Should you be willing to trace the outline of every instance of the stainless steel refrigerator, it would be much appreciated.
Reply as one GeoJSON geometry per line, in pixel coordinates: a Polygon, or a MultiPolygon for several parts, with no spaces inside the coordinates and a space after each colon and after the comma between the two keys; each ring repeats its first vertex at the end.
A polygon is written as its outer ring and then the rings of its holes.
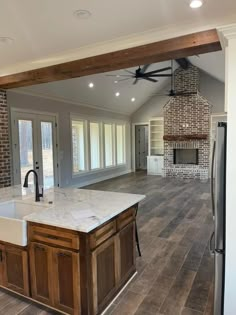
{"type": "Polygon", "coordinates": [[[214,225],[214,230],[210,240],[210,251],[214,257],[215,265],[215,273],[214,296],[214,315],[224,315],[224,290],[225,268],[225,228],[226,206],[226,159],[226,150],[227,128],[227,122],[218,122],[216,130],[216,138],[213,149],[212,160],[211,185],[212,201],[212,205],[214,225]]]}

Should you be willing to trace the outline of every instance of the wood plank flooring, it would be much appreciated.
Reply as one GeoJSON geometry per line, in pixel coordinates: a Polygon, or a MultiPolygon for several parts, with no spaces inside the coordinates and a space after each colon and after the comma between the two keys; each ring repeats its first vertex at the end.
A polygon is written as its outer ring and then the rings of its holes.
{"type": "Polygon", "coordinates": [[[213,259],[209,254],[208,243],[213,227],[209,187],[209,183],[202,183],[198,181],[186,181],[149,176],[142,172],[127,175],[101,183],[90,185],[87,189],[94,189],[144,194],[148,197],[140,205],[137,219],[142,253],[142,257],[137,259],[138,275],[107,312],[107,315],[158,315],[162,314],[169,315],[213,315],[213,259]]]}
{"type": "MultiPolygon", "coordinates": [[[[213,228],[209,188],[209,184],[196,181],[186,181],[171,179],[167,179],[155,176],[147,176],[143,171],[135,174],[130,174],[85,187],[89,189],[93,189],[111,191],[146,194],[147,198],[140,204],[137,221],[138,225],[142,257],[137,257],[137,264],[138,274],[135,278],[112,305],[106,314],[113,315],[213,315],[212,305],[213,301],[213,258],[209,255],[208,242],[213,228]]],[[[0,289],[0,315],[44,315],[57,314],[8,294],[0,289]]]]}

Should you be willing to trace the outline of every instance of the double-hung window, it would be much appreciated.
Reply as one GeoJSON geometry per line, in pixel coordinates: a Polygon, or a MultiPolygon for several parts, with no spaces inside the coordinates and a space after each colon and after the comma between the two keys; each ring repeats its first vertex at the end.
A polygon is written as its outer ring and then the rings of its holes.
{"type": "Polygon", "coordinates": [[[90,125],[90,162],[91,170],[98,169],[101,167],[101,154],[100,149],[101,145],[100,140],[100,123],[96,122],[90,122],[89,127],[90,125]]]}
{"type": "Polygon", "coordinates": [[[125,123],[113,122],[93,119],[72,116],[71,120],[72,144],[72,167],[73,175],[76,176],[82,173],[90,172],[104,169],[112,167],[117,167],[126,163],[126,127],[125,123]]]}
{"type": "Polygon", "coordinates": [[[116,128],[116,144],[117,160],[117,164],[124,164],[125,162],[125,125],[118,125],[117,123],[116,128]]]}
{"type": "Polygon", "coordinates": [[[113,124],[110,124],[104,123],[104,135],[105,153],[105,166],[108,167],[113,166],[114,164],[114,151],[113,128],[113,124]]]}
{"type": "Polygon", "coordinates": [[[73,169],[73,173],[75,174],[85,170],[86,169],[85,164],[85,122],[81,120],[72,120],[72,145],[73,169]]]}

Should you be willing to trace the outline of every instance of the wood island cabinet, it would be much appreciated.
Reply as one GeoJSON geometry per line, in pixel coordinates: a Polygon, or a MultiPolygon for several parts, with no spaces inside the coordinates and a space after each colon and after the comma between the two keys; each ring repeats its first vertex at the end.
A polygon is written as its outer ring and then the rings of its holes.
{"type": "Polygon", "coordinates": [[[67,313],[72,314],[80,314],[80,293],[79,258],[79,254],[71,251],[61,249],[53,248],[52,250],[53,272],[52,274],[54,279],[52,281],[54,288],[54,307],[67,313]]]}
{"type": "Polygon", "coordinates": [[[30,264],[32,292],[32,298],[69,314],[80,314],[80,290],[79,267],[79,254],[71,251],[33,242],[30,245],[30,264]]]}
{"type": "Polygon", "coordinates": [[[117,238],[113,236],[107,240],[95,249],[92,253],[92,261],[91,259],[92,267],[93,295],[93,314],[96,314],[103,309],[104,306],[112,295],[114,295],[119,282],[119,266],[118,262],[119,258],[117,238]]]}
{"type": "Polygon", "coordinates": [[[0,284],[3,286],[26,296],[29,296],[29,288],[28,255],[27,249],[19,247],[12,245],[5,244],[5,245],[1,244],[0,247],[0,284]]]}
{"type": "Polygon", "coordinates": [[[135,272],[135,246],[133,245],[135,241],[135,223],[131,222],[124,228],[120,231],[119,236],[120,258],[120,279],[121,283],[126,282],[131,275],[135,272]]]}
{"type": "Polygon", "coordinates": [[[135,225],[136,205],[135,205],[88,233],[84,233],[66,229],[32,222],[28,222],[28,244],[27,248],[0,243],[0,286],[10,289],[25,296],[30,296],[36,301],[43,303],[67,314],[80,315],[100,315],[125,284],[136,272],[135,261],[136,256],[135,225]]]}
{"type": "Polygon", "coordinates": [[[4,247],[4,246],[0,244],[0,286],[3,286],[4,284],[3,276],[4,270],[3,263],[4,247]]]}
{"type": "Polygon", "coordinates": [[[32,298],[48,305],[53,305],[52,284],[51,279],[52,269],[52,265],[51,252],[49,246],[42,244],[31,242],[29,251],[30,257],[30,268],[31,284],[32,298]]]}

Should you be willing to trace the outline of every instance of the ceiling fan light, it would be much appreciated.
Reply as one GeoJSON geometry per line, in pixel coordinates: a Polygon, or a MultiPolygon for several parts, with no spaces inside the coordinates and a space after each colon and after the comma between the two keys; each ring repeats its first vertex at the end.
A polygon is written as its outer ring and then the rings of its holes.
{"type": "Polygon", "coordinates": [[[193,10],[194,9],[200,8],[203,4],[203,0],[191,0],[190,2],[190,6],[193,10]]]}

